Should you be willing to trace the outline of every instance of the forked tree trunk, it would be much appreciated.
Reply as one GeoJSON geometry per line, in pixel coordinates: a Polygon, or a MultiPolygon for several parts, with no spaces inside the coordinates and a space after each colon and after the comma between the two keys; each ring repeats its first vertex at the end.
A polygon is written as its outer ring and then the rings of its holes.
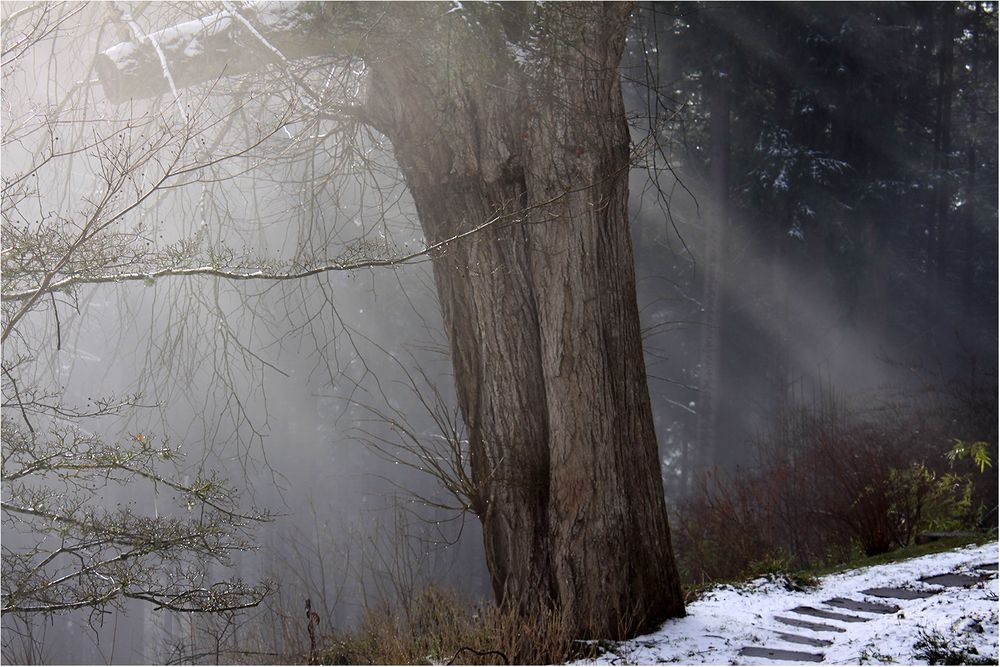
{"type": "Polygon", "coordinates": [[[434,276],[452,354],[459,404],[470,433],[472,472],[480,491],[474,508],[483,524],[489,570],[497,600],[530,614],[540,607],[556,609],[578,636],[626,637],[685,611],[672,551],[642,350],[627,213],[629,138],[618,73],[630,8],[627,4],[476,5],[448,14],[441,6],[416,3],[351,7],[353,21],[366,9],[378,15],[360,49],[370,71],[367,120],[391,140],[429,244],[454,237],[500,215],[500,223],[447,246],[433,257],[434,276]]]}

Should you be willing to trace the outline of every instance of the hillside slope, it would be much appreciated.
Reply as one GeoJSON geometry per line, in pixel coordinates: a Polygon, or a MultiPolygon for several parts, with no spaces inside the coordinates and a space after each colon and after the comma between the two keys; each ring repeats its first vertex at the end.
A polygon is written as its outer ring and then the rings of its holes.
{"type": "Polygon", "coordinates": [[[720,586],[689,605],[687,618],[668,621],[659,631],[622,643],[588,664],[865,664],[945,664],[998,664],[998,544],[994,542],[885,565],[874,566],[823,577],[817,586],[804,590],[782,577],[757,579],[741,586],[720,586]]]}

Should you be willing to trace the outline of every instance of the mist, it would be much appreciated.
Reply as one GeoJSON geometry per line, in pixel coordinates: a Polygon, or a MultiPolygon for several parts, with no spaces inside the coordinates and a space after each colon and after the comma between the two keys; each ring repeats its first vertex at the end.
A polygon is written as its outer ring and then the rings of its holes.
{"type": "MultiPolygon", "coordinates": [[[[203,586],[234,578],[267,590],[258,604],[217,614],[168,610],[157,600],[128,599],[37,614],[3,613],[4,662],[29,664],[274,663],[310,653],[308,602],[323,635],[350,631],[381,603],[399,609],[430,584],[453,592],[469,607],[494,599],[482,527],[463,484],[471,485],[468,444],[433,260],[448,248],[432,248],[389,138],[349,114],[373,94],[363,59],[315,56],[309,43],[290,65],[256,53],[262,64],[197,83],[114,104],[93,63],[111,48],[222,10],[213,3],[10,4],[3,6],[4,421],[34,435],[50,429],[104,442],[175,450],[161,461],[178,489],[151,478],[50,477],[36,484],[53,498],[87,498],[88,506],[146,517],[197,518],[188,488],[210,478],[239,512],[224,559],[199,561],[203,586]],[[103,211],[102,187],[123,182],[105,206],[122,210],[94,238],[95,252],[48,277],[90,276],[38,299],[23,313],[16,295],[34,288],[88,219],[103,211]],[[243,280],[212,274],[226,271],[266,275],[243,280]]],[[[898,9],[842,6],[642,3],[633,12],[621,70],[633,145],[628,201],[643,349],[664,488],[671,512],[695,497],[703,474],[755,469],[760,442],[784,414],[830,398],[870,406],[958,386],[995,393],[997,360],[996,74],[995,7],[962,10],[960,19],[987,29],[958,40],[956,59],[978,74],[955,83],[950,148],[923,139],[904,109],[935,80],[914,78],[891,102],[869,91],[880,82],[858,48],[893,50],[877,27],[884,20],[919,40],[936,21],[898,9]],[[793,64],[795,26],[828,36],[846,24],[856,31],[828,51],[849,60],[861,93],[835,77],[838,65],[793,64]],[[874,108],[896,120],[870,128],[862,113],[874,108]],[[836,116],[845,100],[862,109],[850,119],[836,116]],[[953,185],[940,194],[943,171],[953,185]]],[[[3,559],[57,550],[59,536],[6,510],[27,487],[4,478],[3,559]]],[[[925,59],[933,63],[940,50],[929,36],[925,59]]]]}

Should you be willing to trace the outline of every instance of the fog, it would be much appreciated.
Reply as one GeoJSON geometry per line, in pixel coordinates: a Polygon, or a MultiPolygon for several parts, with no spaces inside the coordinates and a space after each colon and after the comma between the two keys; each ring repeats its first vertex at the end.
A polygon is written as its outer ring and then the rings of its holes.
{"type": "MultiPolygon", "coordinates": [[[[237,280],[201,275],[78,285],[24,313],[4,347],[5,368],[60,406],[96,406],[102,397],[136,397],[126,409],[91,419],[60,411],[27,415],[18,410],[5,378],[3,420],[28,420],[34,433],[62,423],[104,441],[177,446],[183,455],[171,475],[187,485],[214,470],[238,493],[237,507],[268,515],[246,525],[247,547],[235,549],[230,567],[211,563],[207,578],[270,582],[271,592],[258,607],[219,616],[169,611],[134,599],[96,611],[86,608],[28,617],[4,614],[4,661],[79,664],[214,661],[221,647],[238,647],[256,662],[309,650],[304,602],[309,598],[324,632],[356,626],[366,605],[399,601],[430,582],[455,590],[469,603],[492,598],[479,520],[404,448],[410,436],[430,447],[464,437],[430,260],[426,255],[404,264],[329,271],[294,280],[237,280]]],[[[333,259],[361,262],[420,251],[426,242],[388,141],[372,129],[313,111],[298,87],[273,68],[120,106],[107,101],[93,69],[94,56],[126,38],[122,26],[148,33],[215,10],[211,3],[126,3],[133,23],[112,16],[119,5],[51,5],[44,35],[29,33],[29,4],[4,3],[5,30],[31,39],[8,59],[5,36],[3,126],[4,230],[31,230],[44,245],[46,226],[67,228],[96,209],[115,154],[132,172],[113,239],[89,261],[104,264],[103,274],[132,270],[148,274],[176,257],[176,266],[239,266],[291,273],[333,259]],[[158,174],[174,159],[198,168],[157,186],[158,174]],[[12,184],[23,173],[30,173],[22,192],[12,184]],[[128,197],[148,191],[134,207],[128,197]]],[[[946,379],[966,374],[974,357],[987,375],[997,364],[994,285],[977,286],[984,304],[968,327],[954,307],[960,286],[918,281],[913,257],[902,252],[869,257],[850,298],[828,267],[811,263],[793,244],[781,250],[734,211],[726,228],[726,262],[720,278],[721,322],[710,323],[703,296],[712,192],[703,172],[674,145],[635,165],[631,178],[630,208],[648,378],[668,500],[680,504],[703,469],[752,466],[752,442],[780,410],[830,392],[854,401],[921,389],[932,375],[946,379]],[[925,336],[920,340],[872,295],[882,274],[922,295],[925,336]],[[721,383],[714,398],[702,394],[704,326],[718,327],[721,383]],[[698,418],[714,399],[714,443],[698,442],[698,418]]],[[[186,516],[182,495],[153,480],[98,484],[90,489],[99,507],[128,506],[139,516],[186,516]]],[[[310,86],[337,88],[343,104],[366,96],[363,64],[337,61],[296,70],[310,86]]],[[[35,545],[38,535],[4,512],[4,558],[35,545]]],[[[649,124],[649,93],[640,81],[625,92],[637,138],[649,124]]],[[[995,267],[995,210],[981,250],[995,267]]],[[[636,35],[652,33],[638,12],[636,35]]]]}

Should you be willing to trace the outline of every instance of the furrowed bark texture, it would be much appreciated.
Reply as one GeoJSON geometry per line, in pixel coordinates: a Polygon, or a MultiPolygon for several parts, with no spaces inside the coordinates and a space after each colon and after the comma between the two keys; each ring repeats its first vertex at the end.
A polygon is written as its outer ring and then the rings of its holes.
{"type": "MultiPolygon", "coordinates": [[[[628,132],[617,70],[628,21],[628,5],[563,5],[535,10],[531,56],[519,63],[487,14],[459,26],[467,40],[448,34],[462,61],[447,56],[435,68],[434,52],[372,63],[372,110],[394,145],[429,241],[447,239],[500,213],[508,216],[501,227],[453,245],[434,259],[435,277],[451,345],[461,409],[470,428],[473,471],[482,493],[478,507],[497,599],[527,609],[540,602],[557,608],[580,634],[621,638],[684,611],[673,561],[641,344],[627,212],[628,132]]],[[[443,38],[424,35],[414,43],[435,45],[443,38]]],[[[431,31],[447,29],[435,20],[426,27],[431,31]]]]}
{"type": "Polygon", "coordinates": [[[553,567],[561,606],[583,622],[591,615],[601,636],[620,636],[669,615],[682,614],[681,595],[673,565],[657,448],[648,393],[637,308],[633,258],[627,217],[629,138],[617,67],[622,56],[630,6],[617,4],[556,8],[548,15],[539,50],[545,57],[532,99],[549,107],[530,114],[526,176],[533,225],[529,226],[531,269],[539,315],[542,367],[549,424],[550,482],[549,518],[553,567]]]}
{"type": "MultiPolygon", "coordinates": [[[[476,4],[451,13],[438,4],[403,3],[346,6],[343,11],[361,22],[366,10],[379,15],[357,53],[369,66],[367,120],[391,140],[429,244],[448,239],[501,215],[501,222],[440,250],[433,258],[434,276],[452,354],[458,398],[470,435],[471,467],[479,491],[474,508],[483,524],[489,570],[497,600],[529,614],[544,608],[557,609],[578,636],[622,638],[654,627],[665,618],[685,613],[673,558],[641,343],[627,211],[628,135],[618,71],[631,6],[622,3],[476,4]]],[[[331,24],[342,6],[333,5],[331,24]]]]}

